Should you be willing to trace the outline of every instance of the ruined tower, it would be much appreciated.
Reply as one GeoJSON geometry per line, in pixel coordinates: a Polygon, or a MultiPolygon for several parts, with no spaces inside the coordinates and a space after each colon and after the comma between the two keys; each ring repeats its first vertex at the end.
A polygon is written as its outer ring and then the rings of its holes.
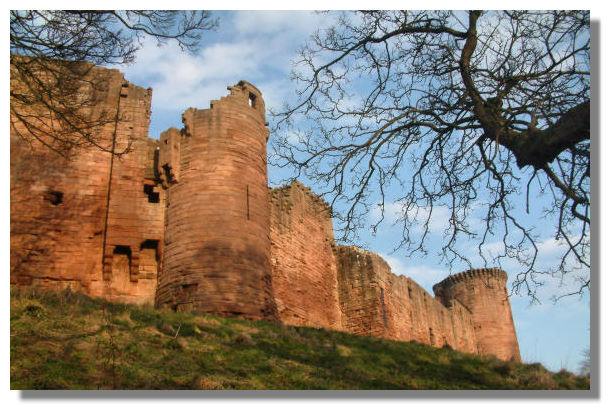
{"type": "Polygon", "coordinates": [[[267,180],[266,150],[268,131],[265,116],[265,105],[259,90],[245,80],[229,88],[230,94],[212,102],[208,110],[189,109],[183,114],[184,128],[181,132],[174,128],[161,135],[159,162],[161,179],[167,188],[167,204],[163,267],[156,298],[156,304],[177,309],[191,309],[225,315],[239,315],[249,318],[266,318],[273,314],[270,292],[271,267],[270,260],[269,199],[267,180]]]}
{"type": "Polygon", "coordinates": [[[478,353],[482,355],[492,355],[503,360],[509,360],[520,361],[520,354],[506,286],[507,274],[500,269],[494,268],[487,269],[473,269],[450,276],[433,287],[436,298],[448,308],[455,300],[471,312],[477,343],[478,353]]]}

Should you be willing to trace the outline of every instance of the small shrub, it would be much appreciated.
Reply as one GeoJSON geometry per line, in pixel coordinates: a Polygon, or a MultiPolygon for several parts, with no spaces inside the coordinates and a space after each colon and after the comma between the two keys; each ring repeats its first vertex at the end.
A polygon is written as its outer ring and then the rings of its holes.
{"type": "Polygon", "coordinates": [[[44,316],[45,312],[45,311],[44,307],[37,303],[31,302],[24,307],[24,313],[29,316],[35,318],[40,318],[44,316]]]}
{"type": "Polygon", "coordinates": [[[541,364],[531,364],[518,374],[517,380],[522,389],[556,389],[557,385],[551,373],[546,370],[541,364]]]}
{"type": "Polygon", "coordinates": [[[240,333],[235,337],[234,341],[236,344],[249,346],[253,346],[256,344],[255,343],[251,336],[247,333],[240,333]]]}
{"type": "Polygon", "coordinates": [[[525,365],[525,368],[529,370],[541,370],[546,371],[545,367],[540,363],[536,363],[530,363],[525,365]]]}
{"type": "Polygon", "coordinates": [[[343,357],[349,357],[351,354],[352,356],[352,349],[344,345],[337,345],[336,348],[339,355],[343,357]]]}
{"type": "Polygon", "coordinates": [[[496,364],[493,368],[494,371],[504,377],[509,377],[512,373],[514,369],[514,365],[512,362],[506,361],[508,362],[500,362],[496,364]]]}
{"type": "Polygon", "coordinates": [[[181,323],[181,327],[179,327],[178,335],[191,337],[196,336],[201,332],[201,331],[196,324],[192,323],[181,323]]]}
{"type": "MultiPolygon", "coordinates": [[[[568,389],[577,389],[583,382],[578,381],[583,377],[577,377],[572,373],[564,369],[560,370],[560,371],[553,375],[553,379],[557,382],[559,388],[568,389]]],[[[586,385],[589,386],[589,384],[586,385]]]]}

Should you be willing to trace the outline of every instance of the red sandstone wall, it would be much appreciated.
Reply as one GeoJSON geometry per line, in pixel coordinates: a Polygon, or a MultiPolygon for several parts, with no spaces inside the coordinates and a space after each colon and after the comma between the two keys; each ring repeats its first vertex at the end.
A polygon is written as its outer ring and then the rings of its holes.
{"type": "Polygon", "coordinates": [[[344,247],[338,246],[334,248],[337,264],[339,296],[342,315],[342,323],[344,330],[355,334],[394,338],[395,334],[388,331],[390,315],[383,300],[383,282],[379,277],[371,256],[365,251],[352,247],[344,247]]]}
{"type": "MultiPolygon", "coordinates": [[[[184,115],[185,131],[180,140],[179,171],[177,182],[169,187],[168,191],[163,272],[157,295],[157,304],[181,309],[190,308],[226,315],[240,315],[252,318],[267,317],[273,313],[270,292],[269,194],[267,184],[266,146],[268,133],[265,123],[264,104],[260,92],[247,82],[241,82],[230,89],[229,95],[211,103],[211,108],[206,110],[189,109],[184,115]]],[[[161,157],[177,172],[172,147],[165,147],[161,157]]],[[[175,133],[168,132],[163,138],[177,137],[175,133]]]]}
{"type": "MultiPolygon", "coordinates": [[[[119,146],[126,145],[129,139],[134,141],[134,150],[119,159],[115,157],[110,187],[111,154],[94,148],[77,150],[68,160],[52,152],[35,140],[29,143],[11,129],[11,284],[32,285],[56,289],[69,288],[113,300],[152,303],[156,280],[155,269],[151,269],[151,250],[146,250],[144,263],[140,265],[139,256],[140,242],[146,239],[162,239],[162,207],[147,206],[147,197],[143,192],[143,179],[146,166],[150,145],[146,137],[149,124],[150,91],[127,84],[120,71],[95,68],[90,75],[107,79],[108,87],[106,95],[102,96],[98,109],[114,114],[119,112],[119,123],[106,125],[97,136],[98,144],[110,148],[114,135],[119,146]],[[113,244],[125,244],[134,248],[133,258],[126,257],[126,265],[117,257],[115,277],[103,279],[103,251],[113,252],[113,244]],[[125,269],[132,262],[131,276],[125,269]],[[60,193],[62,200],[58,203],[60,193]]],[[[13,127],[27,135],[17,122],[13,127]]],[[[112,269],[113,256],[108,263],[112,269]]]]}
{"type": "Polygon", "coordinates": [[[511,360],[520,361],[520,354],[506,287],[507,276],[504,271],[497,269],[477,269],[454,275],[435,285],[434,290],[437,298],[446,306],[455,300],[471,311],[474,328],[476,333],[478,353],[484,355],[492,355],[504,360],[511,360]]]}
{"type": "Polygon", "coordinates": [[[103,282],[100,286],[101,292],[105,297],[116,301],[154,304],[164,228],[164,193],[153,177],[147,177],[146,169],[151,169],[154,161],[148,151],[151,145],[147,137],[150,119],[151,91],[130,84],[125,82],[121,90],[122,116],[116,135],[116,149],[121,151],[130,146],[131,150],[126,154],[115,159],[112,168],[110,188],[110,198],[103,272],[103,282]]]}
{"type": "Polygon", "coordinates": [[[341,313],[339,305],[335,258],[332,247],[334,240],[329,206],[300,183],[294,182],[288,186],[271,190],[271,237],[272,275],[272,289],[280,320],[286,324],[319,327],[341,330],[341,313]]]}
{"type": "MultiPolygon", "coordinates": [[[[182,309],[191,308],[221,314],[235,314],[253,318],[274,317],[286,323],[346,330],[356,334],[417,341],[436,346],[448,345],[459,350],[519,361],[519,351],[506,290],[506,274],[501,271],[477,270],[455,275],[434,286],[438,302],[410,278],[394,275],[384,260],[375,254],[351,247],[335,247],[328,206],[299,183],[269,192],[267,186],[266,155],[267,131],[262,98],[258,89],[243,81],[230,89],[230,95],[214,102],[209,110],[187,110],[184,130],[171,129],[161,135],[160,143],[147,139],[151,91],[128,84],[118,71],[96,68],[91,74],[108,79],[107,94],[101,97],[100,109],[119,113],[117,124],[106,126],[98,136],[99,144],[109,147],[114,140],[118,152],[130,145],[132,150],[119,158],[95,149],[77,151],[69,161],[51,152],[34,140],[30,144],[11,131],[11,283],[57,289],[68,288],[115,301],[153,303],[182,309]]],[[[11,88],[19,88],[11,78],[11,88]]]]}
{"type": "Polygon", "coordinates": [[[379,255],[354,247],[340,246],[335,248],[337,262],[339,295],[344,329],[354,334],[367,335],[407,341],[412,340],[439,347],[446,345],[458,350],[469,352],[476,352],[476,343],[470,313],[457,304],[451,309],[446,308],[432,297],[415,282],[403,276],[398,276],[392,273],[387,263],[379,255]]]}

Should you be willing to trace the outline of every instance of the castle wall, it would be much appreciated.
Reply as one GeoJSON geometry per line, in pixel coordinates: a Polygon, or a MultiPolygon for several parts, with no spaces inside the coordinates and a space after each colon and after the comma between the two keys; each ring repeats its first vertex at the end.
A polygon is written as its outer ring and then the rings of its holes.
{"type": "MultiPolygon", "coordinates": [[[[129,84],[119,71],[95,67],[90,74],[107,84],[94,111],[116,114],[116,121],[104,126],[95,136],[97,144],[123,154],[114,157],[98,148],[78,148],[66,159],[37,142],[16,120],[11,119],[11,284],[57,289],[67,288],[114,301],[151,304],[182,310],[191,309],[218,314],[275,319],[287,324],[312,326],[404,341],[413,341],[511,360],[521,360],[506,288],[506,274],[500,270],[474,270],[452,276],[434,286],[435,298],[411,279],[393,274],[382,257],[359,248],[335,245],[329,205],[298,182],[270,191],[267,186],[266,146],[268,137],[264,103],[259,90],[244,80],[229,89],[231,94],[213,102],[207,110],[188,109],[184,114],[184,128],[164,131],[159,141],[147,139],[152,91],[129,84]]],[[[11,76],[11,90],[20,90],[19,82],[11,76]]],[[[32,107],[32,114],[39,115],[42,110],[32,107]]]]}
{"type": "Polygon", "coordinates": [[[461,304],[471,312],[475,332],[477,340],[477,350],[479,354],[495,356],[503,360],[509,360],[520,361],[520,354],[506,286],[507,276],[505,272],[499,269],[475,269],[456,274],[447,278],[434,286],[434,292],[439,301],[446,305],[450,304],[455,301],[461,304]]]}
{"type": "MultiPolygon", "coordinates": [[[[139,270],[138,250],[141,239],[160,239],[162,232],[162,209],[145,206],[148,197],[143,194],[144,165],[149,143],[147,137],[151,91],[130,85],[117,70],[94,68],[89,75],[106,83],[105,91],[97,97],[100,101],[96,110],[116,114],[117,121],[105,125],[95,136],[98,145],[110,149],[115,138],[118,149],[133,140],[133,151],[112,161],[111,153],[93,147],[76,149],[66,159],[40,143],[16,120],[12,120],[11,137],[11,284],[40,286],[51,289],[70,289],[113,300],[152,303],[156,280],[151,272],[145,281],[135,277],[139,270]],[[135,256],[120,255],[116,260],[116,277],[122,273],[122,278],[104,278],[103,265],[103,251],[113,251],[116,243],[134,247],[135,256]],[[122,263],[122,256],[132,267],[133,277],[122,263]],[[147,228],[147,235],[139,234],[147,228]]],[[[12,90],[20,89],[19,80],[11,78],[12,90]]],[[[108,268],[112,269],[113,258],[105,259],[108,268]]]]}
{"type": "Polygon", "coordinates": [[[443,306],[412,280],[392,273],[387,263],[376,254],[355,247],[339,246],[335,248],[337,262],[339,295],[344,329],[354,334],[367,335],[405,341],[413,340],[438,347],[447,345],[455,349],[468,352],[476,352],[476,341],[469,311],[456,304],[450,309],[443,306]]]}
{"type": "Polygon", "coordinates": [[[341,330],[341,312],[339,304],[336,267],[332,246],[334,242],[330,209],[325,203],[304,186],[297,182],[293,182],[288,186],[271,190],[271,223],[272,290],[280,320],[285,324],[319,327],[341,330]]]}
{"type": "Polygon", "coordinates": [[[113,161],[109,193],[110,197],[103,270],[103,281],[99,288],[104,297],[115,301],[154,304],[164,231],[164,210],[165,196],[162,189],[148,170],[153,170],[153,162],[151,151],[152,144],[150,140],[146,139],[150,120],[151,91],[137,87],[126,82],[122,89],[122,117],[116,133],[116,151],[130,150],[113,161]],[[122,257],[128,257],[128,272],[123,272],[112,264],[122,257]]]}
{"type": "Polygon", "coordinates": [[[190,109],[184,113],[184,129],[179,137],[171,130],[162,137],[171,140],[160,154],[170,172],[167,205],[163,271],[157,294],[157,304],[179,309],[194,309],[226,315],[240,315],[251,318],[265,318],[273,313],[270,292],[271,277],[269,223],[269,193],[267,185],[266,146],[269,131],[265,125],[264,104],[259,91],[247,82],[241,82],[230,89],[230,95],[212,102],[210,109],[202,110],[190,109]],[[172,146],[179,138],[179,173],[177,165],[177,149],[172,146]]]}

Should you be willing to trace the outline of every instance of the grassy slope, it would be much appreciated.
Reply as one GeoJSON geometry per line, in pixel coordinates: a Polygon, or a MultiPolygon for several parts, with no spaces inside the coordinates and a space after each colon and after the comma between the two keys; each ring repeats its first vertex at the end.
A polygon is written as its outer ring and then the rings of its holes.
{"type": "Polygon", "coordinates": [[[141,307],[113,304],[70,293],[49,293],[13,291],[11,295],[11,389],[588,389],[590,380],[564,371],[554,374],[547,371],[539,364],[526,365],[503,362],[413,343],[395,342],[317,329],[293,327],[264,322],[167,311],[141,307]]]}

